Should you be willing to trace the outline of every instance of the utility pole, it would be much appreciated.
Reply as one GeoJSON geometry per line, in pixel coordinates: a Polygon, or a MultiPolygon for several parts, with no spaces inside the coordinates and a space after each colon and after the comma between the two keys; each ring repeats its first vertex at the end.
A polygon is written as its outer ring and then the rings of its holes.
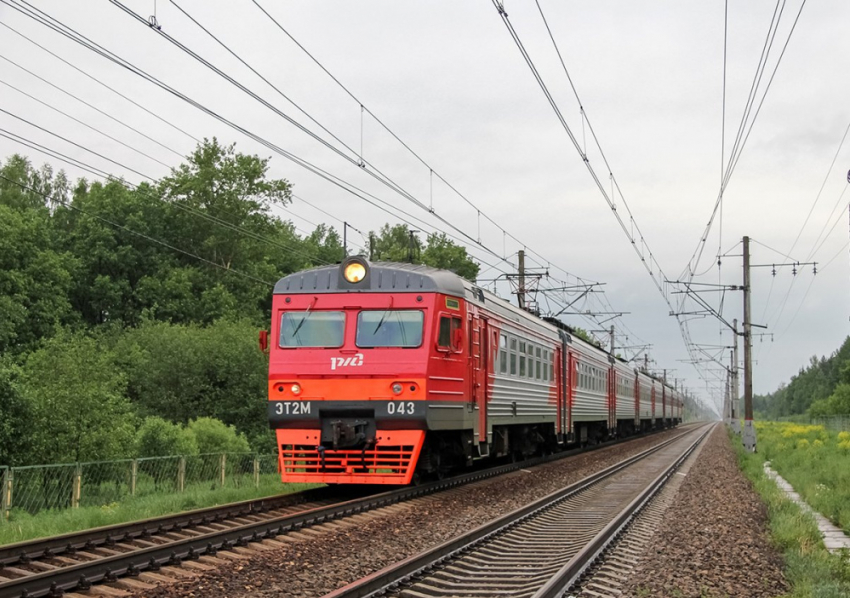
{"type": "Polygon", "coordinates": [[[733,323],[733,332],[732,369],[732,383],[730,400],[731,402],[731,423],[733,431],[737,434],[741,433],[739,414],[739,398],[738,394],[739,388],[738,349],[738,328],[737,324],[738,320],[734,318],[733,323]]]}
{"type": "Polygon", "coordinates": [[[409,230],[409,236],[408,259],[408,263],[414,264],[414,260],[415,234],[420,231],[414,230],[409,230]]]}
{"type": "Polygon", "coordinates": [[[756,433],[753,425],[752,390],[752,337],[751,304],[750,298],[751,294],[749,240],[749,236],[743,236],[743,281],[744,311],[744,367],[745,371],[744,378],[744,425],[742,439],[745,449],[750,452],[756,452],[756,433]]]}
{"type": "Polygon", "coordinates": [[[375,243],[374,234],[370,232],[369,235],[369,259],[370,261],[374,261],[374,247],[375,243]]]}
{"type": "Polygon", "coordinates": [[[347,222],[343,221],[343,239],[344,253],[344,257],[348,257],[347,242],[347,229],[348,225],[347,222]]]}
{"type": "Polygon", "coordinates": [[[614,357],[615,345],[615,330],[614,325],[610,325],[610,355],[614,357]]]}
{"type": "Polygon", "coordinates": [[[518,271],[519,275],[518,282],[518,290],[517,295],[519,308],[524,310],[526,306],[525,297],[526,292],[525,271],[525,250],[519,250],[518,255],[518,271]]]}

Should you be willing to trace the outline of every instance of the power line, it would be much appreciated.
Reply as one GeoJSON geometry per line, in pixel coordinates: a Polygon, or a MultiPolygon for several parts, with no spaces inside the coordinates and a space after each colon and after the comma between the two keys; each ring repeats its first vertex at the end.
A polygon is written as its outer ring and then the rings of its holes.
{"type": "MultiPolygon", "coordinates": [[[[362,101],[327,68],[276,19],[256,0],[251,0],[256,7],[285,35],[325,73],[332,80],[378,124],[420,163],[429,170],[430,175],[435,176],[468,205],[500,231],[503,235],[510,238],[531,253],[542,259],[547,259],[528,246],[498,223],[477,205],[461,192],[445,178],[429,163],[423,158],[407,143],[402,139],[362,101]]],[[[585,280],[553,264],[553,266],[567,276],[572,276],[580,280],[585,280]]]]}
{"type": "Polygon", "coordinates": [[[378,170],[363,167],[362,161],[358,162],[280,110],[275,106],[176,39],[160,29],[150,27],[149,22],[143,17],[129,8],[118,0],[108,0],[114,5],[177,47],[227,81],[318,142],[351,164],[359,167],[365,172],[421,209],[429,213],[442,223],[454,230],[460,235],[467,238],[471,244],[477,245],[498,258],[503,257],[427,206],[406,190],[378,170]]]}
{"type": "MultiPolygon", "coordinates": [[[[279,147],[273,143],[229,120],[151,75],[81,34],[52,17],[36,9],[43,17],[10,3],[10,0],[0,0],[41,24],[45,26],[148,81],[255,141],[366,202],[388,213],[411,226],[439,229],[380,198],[361,189],[279,147]],[[393,212],[393,210],[421,224],[417,225],[393,212]],[[376,202],[383,204],[387,208],[379,206],[376,202]]],[[[470,245],[481,247],[513,267],[514,265],[480,244],[471,243],[470,245]]],[[[463,243],[463,241],[450,233],[445,233],[450,237],[463,243]]],[[[489,263],[476,256],[478,260],[485,264],[490,265],[489,263]]],[[[26,5],[26,0],[20,0],[26,5]]]]}
{"type": "MultiPolygon", "coordinates": [[[[89,79],[97,83],[102,87],[129,102],[168,126],[190,138],[197,143],[201,141],[164,118],[138,103],[131,98],[121,93],[92,75],[74,65],[55,53],[4,23],[0,22],[2,26],[54,57],[89,79]]],[[[19,7],[12,4],[6,0],[0,0],[1,1],[29,17],[38,21],[35,17],[25,12],[19,7]]],[[[152,141],[183,158],[182,154],[148,137],[152,141]]],[[[147,137],[143,132],[139,134],[147,137]]],[[[48,81],[44,81],[51,85],[48,81]]],[[[41,23],[47,25],[47,23],[41,23]]]]}
{"type": "Polygon", "coordinates": [[[99,215],[88,212],[59,197],[51,197],[29,186],[0,174],[0,178],[8,182],[19,186],[24,190],[37,194],[49,201],[55,201],[70,209],[78,212],[106,223],[116,228],[190,257],[204,263],[264,285],[273,287],[275,283],[263,280],[235,269],[227,267],[177,247],[165,242],[112,221],[99,215]]]}
{"type": "MultiPolygon", "coordinates": [[[[331,263],[308,255],[290,246],[273,239],[264,236],[212,215],[206,212],[189,207],[176,202],[169,202],[158,196],[154,197],[180,210],[199,217],[259,241],[267,243],[290,252],[306,259],[317,261],[326,265],[331,263]]],[[[139,187],[124,181],[113,175],[77,159],[68,157],[55,150],[43,146],[16,134],[11,134],[52,153],[54,157],[75,166],[83,168],[91,173],[113,181],[119,181],[136,189],[139,187]]],[[[105,157],[98,153],[31,122],[21,118],[0,108],[0,110],[38,129],[94,155],[106,159],[120,167],[127,169],[150,181],[156,181],[152,177],[131,169],[125,165],[105,157]]],[[[0,131],[8,132],[0,128],[0,131]]]]}

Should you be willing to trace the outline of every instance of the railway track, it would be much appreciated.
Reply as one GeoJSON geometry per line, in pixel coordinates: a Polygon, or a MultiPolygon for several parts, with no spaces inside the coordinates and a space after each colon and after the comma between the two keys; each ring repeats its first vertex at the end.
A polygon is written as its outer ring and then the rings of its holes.
{"type": "Polygon", "coordinates": [[[678,467],[708,434],[710,426],[692,430],[645,451],[439,546],[404,560],[329,594],[325,598],[359,598],[380,595],[408,598],[505,596],[551,598],[564,596],[593,562],[661,488],[678,467]]]}
{"type": "MultiPolygon", "coordinates": [[[[275,538],[284,534],[297,534],[310,527],[326,525],[352,516],[455,487],[577,454],[582,451],[578,449],[473,472],[431,483],[361,496],[356,487],[310,490],[302,493],[243,502],[15,544],[0,547],[0,598],[38,598],[42,596],[59,596],[66,592],[91,589],[94,583],[115,582],[126,590],[144,589],[145,583],[137,580],[165,581],[159,571],[164,567],[176,575],[175,566],[182,564],[192,569],[205,569],[216,563],[216,554],[238,554],[241,547],[273,543],[275,538]],[[349,500],[338,501],[339,492],[347,492],[349,500]]],[[[640,437],[600,444],[595,448],[602,448],[640,437]]]]}

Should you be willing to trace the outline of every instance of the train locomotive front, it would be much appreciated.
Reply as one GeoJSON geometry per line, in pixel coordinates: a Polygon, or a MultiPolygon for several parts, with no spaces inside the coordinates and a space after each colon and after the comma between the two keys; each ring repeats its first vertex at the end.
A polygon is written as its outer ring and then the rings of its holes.
{"type": "Polygon", "coordinates": [[[459,434],[440,438],[440,430],[472,429],[473,412],[466,405],[463,323],[465,315],[464,286],[455,274],[422,266],[372,263],[355,256],[338,265],[301,272],[283,278],[275,285],[272,308],[268,414],[271,427],[275,430],[283,482],[410,484],[419,465],[419,471],[436,471],[469,457],[459,434]],[[439,451],[431,449],[440,442],[439,451]]]}

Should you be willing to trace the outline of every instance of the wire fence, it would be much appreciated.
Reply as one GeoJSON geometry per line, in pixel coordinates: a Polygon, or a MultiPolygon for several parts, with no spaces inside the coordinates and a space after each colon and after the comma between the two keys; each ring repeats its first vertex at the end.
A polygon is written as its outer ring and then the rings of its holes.
{"type": "Polygon", "coordinates": [[[186,456],[155,457],[110,461],[13,467],[0,466],[0,513],[0,522],[7,520],[14,509],[33,514],[49,509],[58,510],[83,507],[108,505],[128,498],[230,488],[260,487],[261,481],[271,480],[279,482],[278,456],[274,454],[264,455],[236,453],[217,453],[186,456]]]}
{"type": "Polygon", "coordinates": [[[833,415],[835,416],[812,417],[810,421],[812,424],[819,425],[823,425],[826,429],[839,432],[844,431],[850,431],[850,415],[833,415]]]}

